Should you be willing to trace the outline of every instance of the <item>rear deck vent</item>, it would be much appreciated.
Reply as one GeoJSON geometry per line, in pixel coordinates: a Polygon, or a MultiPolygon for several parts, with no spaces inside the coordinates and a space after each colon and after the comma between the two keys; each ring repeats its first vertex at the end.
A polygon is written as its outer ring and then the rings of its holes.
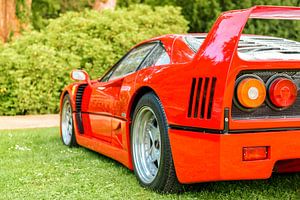
{"type": "Polygon", "coordinates": [[[213,103],[215,89],[216,81],[217,81],[216,77],[211,78],[209,77],[202,77],[198,78],[193,78],[192,80],[190,94],[188,109],[188,117],[191,118],[211,119],[211,115],[213,103]]]}

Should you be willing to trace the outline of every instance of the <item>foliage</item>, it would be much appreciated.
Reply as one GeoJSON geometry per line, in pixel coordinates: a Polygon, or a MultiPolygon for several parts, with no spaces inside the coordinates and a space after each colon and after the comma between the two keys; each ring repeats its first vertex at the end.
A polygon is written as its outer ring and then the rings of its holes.
{"type": "MultiPolygon", "coordinates": [[[[163,5],[170,5],[179,6],[182,8],[182,12],[185,17],[189,22],[189,32],[208,32],[216,19],[222,11],[225,11],[237,9],[247,8],[251,7],[255,5],[270,5],[293,6],[300,6],[300,0],[245,0],[241,1],[223,0],[209,0],[211,1],[203,0],[118,0],[118,6],[123,7],[138,3],[148,4],[152,6],[163,5]]],[[[251,20],[248,24],[245,33],[252,33],[268,35],[272,35],[294,39],[300,41],[300,37],[299,33],[300,29],[300,21],[295,21],[289,22],[277,20],[268,21],[262,20],[251,20]]]]}
{"type": "Polygon", "coordinates": [[[100,13],[95,11],[73,12],[68,12],[59,18],[52,20],[46,28],[40,32],[28,32],[18,39],[0,48],[0,115],[30,114],[39,113],[54,113],[58,112],[59,98],[62,88],[70,81],[69,76],[71,68],[79,68],[87,70],[94,79],[100,76],[108,67],[112,65],[130,48],[137,43],[143,40],[156,36],[169,33],[182,33],[187,31],[187,23],[180,14],[180,9],[168,6],[152,8],[144,5],[138,5],[116,10],[112,12],[107,10],[100,13]]]}
{"type": "Polygon", "coordinates": [[[38,30],[45,27],[48,23],[48,19],[51,18],[57,18],[59,15],[61,7],[60,4],[60,0],[33,0],[32,3],[31,10],[32,8],[31,20],[33,27],[38,30]]]}
{"type": "Polygon", "coordinates": [[[46,129],[36,129],[0,131],[0,157],[1,161],[0,170],[0,195],[1,199],[59,199],[70,200],[79,199],[90,200],[94,199],[107,200],[117,200],[121,199],[132,200],[168,200],[172,199],[185,200],[223,200],[227,199],[236,200],[284,200],[299,199],[300,195],[300,174],[274,174],[271,179],[265,180],[213,182],[214,183],[196,184],[187,186],[185,192],[180,194],[161,194],[142,188],[138,183],[133,172],[129,170],[122,165],[106,157],[84,148],[68,148],[63,145],[59,137],[59,132],[58,128],[48,128],[46,129]]]}
{"type": "Polygon", "coordinates": [[[30,20],[30,9],[31,9],[28,4],[27,6],[26,0],[16,0],[16,16],[20,21],[20,22],[24,23],[28,23],[30,20]]]}
{"type": "MultiPolygon", "coordinates": [[[[94,2],[94,0],[32,0],[32,6],[31,21],[35,29],[39,30],[43,28],[48,25],[49,21],[47,20],[59,17],[59,15],[68,11],[82,11],[86,8],[89,8],[94,2]]],[[[23,0],[17,0],[20,1],[25,1],[23,0]]]]}

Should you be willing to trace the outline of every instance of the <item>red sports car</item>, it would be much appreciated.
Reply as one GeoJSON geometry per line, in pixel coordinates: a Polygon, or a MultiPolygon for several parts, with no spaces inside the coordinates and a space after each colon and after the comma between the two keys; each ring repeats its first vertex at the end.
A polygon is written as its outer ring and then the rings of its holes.
{"type": "Polygon", "coordinates": [[[181,184],[225,180],[264,179],[269,178],[273,172],[300,172],[300,78],[300,42],[274,37],[241,34],[249,18],[300,20],[300,7],[290,7],[258,6],[249,9],[224,12],[217,20],[208,34],[166,35],[145,41],[135,46],[99,80],[90,80],[88,74],[81,70],[74,70],[71,75],[76,82],[67,86],[61,94],[61,136],[64,144],[71,147],[78,145],[91,149],[117,160],[133,171],[141,185],[162,192],[173,192],[178,190],[181,184]]]}

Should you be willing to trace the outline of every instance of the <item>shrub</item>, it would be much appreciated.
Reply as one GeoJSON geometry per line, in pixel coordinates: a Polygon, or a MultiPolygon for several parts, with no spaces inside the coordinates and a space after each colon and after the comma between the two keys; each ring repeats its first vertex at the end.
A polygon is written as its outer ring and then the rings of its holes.
{"type": "MultiPolygon", "coordinates": [[[[154,0],[118,0],[118,6],[123,7],[129,6],[136,3],[140,3],[147,4],[152,6],[165,5],[169,5],[178,6],[182,8],[182,12],[184,16],[189,22],[189,32],[207,32],[210,30],[212,25],[221,12],[230,10],[247,8],[251,7],[255,5],[270,5],[293,6],[300,6],[300,0],[246,0],[242,1],[222,0],[154,0]]],[[[259,20],[250,20],[247,27],[246,32],[251,33],[267,35],[271,35],[293,39],[300,41],[300,37],[299,33],[300,27],[300,21],[295,21],[289,22],[277,20],[269,20],[265,21],[259,20]]]]}
{"type": "MultiPolygon", "coordinates": [[[[59,15],[68,11],[82,11],[86,8],[90,8],[91,6],[94,2],[94,0],[32,0],[31,11],[31,23],[35,29],[39,30],[45,28],[45,27],[48,23],[48,19],[55,18],[59,17],[59,15]]],[[[23,0],[18,0],[21,1],[25,1],[23,0]]]]}
{"type": "Polygon", "coordinates": [[[106,69],[112,65],[135,44],[143,40],[159,35],[171,33],[183,33],[187,31],[187,23],[180,13],[180,9],[170,6],[153,8],[143,5],[136,5],[114,11],[104,11],[100,13],[95,11],[73,12],[66,13],[59,18],[52,20],[46,28],[40,32],[28,32],[16,40],[11,42],[0,48],[0,115],[30,114],[41,113],[57,113],[59,109],[59,98],[62,88],[70,82],[69,74],[71,69],[78,68],[87,70],[94,79],[100,76],[106,69]]]}

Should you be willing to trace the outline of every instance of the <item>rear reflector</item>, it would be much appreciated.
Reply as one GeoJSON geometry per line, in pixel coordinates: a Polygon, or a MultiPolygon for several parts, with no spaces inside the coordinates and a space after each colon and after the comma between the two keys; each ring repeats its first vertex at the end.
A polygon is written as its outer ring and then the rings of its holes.
{"type": "Polygon", "coordinates": [[[243,150],[243,161],[247,161],[262,160],[268,159],[269,153],[268,151],[269,147],[244,147],[243,150]]]}

